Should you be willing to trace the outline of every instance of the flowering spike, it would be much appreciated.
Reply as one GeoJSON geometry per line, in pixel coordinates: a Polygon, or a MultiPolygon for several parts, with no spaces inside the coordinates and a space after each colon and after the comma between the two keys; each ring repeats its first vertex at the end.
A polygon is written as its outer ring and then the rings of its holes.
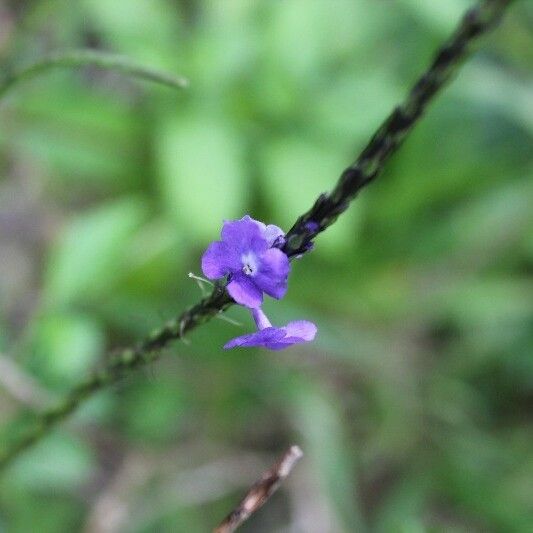
{"type": "MultiPolygon", "coordinates": [[[[290,269],[289,257],[279,248],[286,242],[285,233],[276,225],[267,225],[246,215],[239,220],[224,221],[220,241],[211,242],[202,257],[202,270],[205,276],[212,280],[227,277],[226,289],[231,297],[238,303],[249,308],[258,329],[255,333],[240,336],[229,341],[223,348],[227,349],[240,346],[260,346],[273,350],[280,350],[299,343],[308,342],[314,339],[317,330],[316,325],[308,321],[293,321],[282,327],[274,327],[261,308],[264,293],[280,300],[285,295],[287,288],[287,280],[290,269]]],[[[310,231],[318,229],[311,226],[310,231]]]]}

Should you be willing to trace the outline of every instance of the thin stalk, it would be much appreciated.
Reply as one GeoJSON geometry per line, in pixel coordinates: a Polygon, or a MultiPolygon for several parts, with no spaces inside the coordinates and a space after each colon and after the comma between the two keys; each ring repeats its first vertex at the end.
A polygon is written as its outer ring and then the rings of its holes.
{"type": "MultiPolygon", "coordinates": [[[[395,108],[373,136],[353,165],[345,170],[333,190],[328,194],[321,195],[310,210],[299,218],[288,233],[282,250],[291,258],[305,253],[309,250],[316,235],[333,223],[355,197],[359,191],[379,175],[384,165],[420,118],[429,103],[443,87],[471,51],[475,42],[496,24],[512,0],[483,0],[466,13],[453,35],[437,53],[428,70],[417,80],[404,102],[395,108]]],[[[74,388],[58,406],[39,415],[35,424],[27,433],[0,452],[0,469],[6,466],[24,450],[37,441],[76,409],[78,405],[101,389],[116,382],[135,368],[143,366],[158,359],[162,349],[174,340],[182,339],[185,334],[229,308],[234,302],[223,287],[216,285],[211,294],[153,333],[135,347],[121,352],[111,357],[89,378],[74,388]]]]}
{"type": "Polygon", "coordinates": [[[421,118],[427,106],[452,77],[471,52],[480,37],[494,27],[513,0],[483,0],[465,14],[455,31],[449,39],[437,52],[430,66],[415,83],[404,101],[396,107],[381,125],[352,165],[345,169],[333,190],[320,196],[310,210],[301,216],[287,234],[287,241],[284,250],[290,256],[304,253],[310,249],[313,239],[322,231],[335,222],[338,216],[346,210],[359,191],[373,181],[381,172],[386,162],[397,150],[412,128],[421,118]]]}
{"type": "Polygon", "coordinates": [[[15,86],[24,81],[35,77],[50,70],[58,68],[74,68],[88,66],[92,66],[104,69],[116,71],[128,76],[160,84],[175,89],[182,89],[188,86],[188,82],[185,78],[143,66],[125,57],[94,50],[75,50],[71,51],[54,53],[22,68],[6,75],[0,82],[0,100],[15,86]]]}
{"type": "Polygon", "coordinates": [[[213,533],[232,533],[237,529],[266,503],[277,490],[290,473],[298,461],[303,457],[303,453],[299,446],[293,444],[270,469],[263,473],[262,477],[254,483],[245,496],[239,503],[215,529],[213,533]]]}

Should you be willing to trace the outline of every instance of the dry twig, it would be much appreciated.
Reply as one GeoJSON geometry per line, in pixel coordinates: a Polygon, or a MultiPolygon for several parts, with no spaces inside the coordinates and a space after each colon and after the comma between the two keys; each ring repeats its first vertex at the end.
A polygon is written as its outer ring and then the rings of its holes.
{"type": "Polygon", "coordinates": [[[272,495],[279,487],[281,483],[290,473],[295,464],[303,455],[302,451],[298,446],[294,445],[289,448],[272,468],[265,472],[260,480],[253,485],[240,503],[221,523],[214,531],[214,533],[232,533],[250,517],[255,512],[264,505],[272,495]]]}

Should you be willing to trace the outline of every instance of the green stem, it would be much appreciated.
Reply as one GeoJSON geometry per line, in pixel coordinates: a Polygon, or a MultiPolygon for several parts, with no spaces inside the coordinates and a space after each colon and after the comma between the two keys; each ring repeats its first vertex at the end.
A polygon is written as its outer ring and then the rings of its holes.
{"type": "Polygon", "coordinates": [[[37,76],[46,71],[57,68],[74,68],[86,66],[94,66],[99,68],[117,71],[125,75],[164,85],[171,88],[180,89],[187,87],[189,81],[184,78],[143,66],[124,57],[95,50],[75,50],[66,52],[58,52],[43,58],[19,70],[7,75],[0,83],[0,100],[15,86],[19,83],[37,76]]]}
{"type": "MultiPolygon", "coordinates": [[[[404,102],[394,110],[379,128],[354,164],[345,170],[332,192],[321,196],[310,210],[299,218],[288,234],[283,250],[291,257],[307,252],[315,236],[334,222],[360,190],[378,176],[389,157],[395,152],[414,125],[421,117],[427,105],[443,87],[470,52],[475,41],[493,27],[512,0],[483,0],[466,13],[450,40],[440,49],[431,65],[415,84],[404,102]]],[[[209,320],[214,316],[224,311],[234,303],[223,287],[216,286],[211,294],[153,333],[136,347],[125,350],[111,358],[86,381],[74,388],[58,406],[39,415],[35,424],[27,433],[0,453],[0,469],[6,466],[24,450],[43,436],[76,409],[79,404],[99,390],[119,380],[131,370],[157,360],[160,356],[161,350],[172,341],[183,338],[184,334],[209,320]]]]}

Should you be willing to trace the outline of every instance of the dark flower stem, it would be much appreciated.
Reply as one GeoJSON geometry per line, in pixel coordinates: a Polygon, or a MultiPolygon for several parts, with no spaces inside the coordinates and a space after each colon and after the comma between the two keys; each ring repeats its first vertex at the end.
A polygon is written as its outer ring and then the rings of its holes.
{"type": "Polygon", "coordinates": [[[381,125],[354,163],[343,172],[334,189],[329,193],[321,195],[310,210],[301,216],[288,233],[284,251],[290,256],[301,254],[307,252],[315,236],[336,221],[338,216],[345,211],[361,189],[374,180],[381,172],[385,163],[396,151],[409,132],[421,117],[427,106],[448,81],[452,78],[457,69],[468,56],[476,40],[496,24],[513,0],[483,0],[465,14],[458,27],[445,45],[439,49],[430,67],[415,83],[404,102],[397,106],[381,125]]]}
{"type": "Polygon", "coordinates": [[[16,71],[6,74],[0,82],[0,100],[14,87],[21,82],[37,76],[49,70],[60,68],[74,68],[86,66],[92,66],[104,69],[116,71],[128,76],[156,83],[177,89],[182,89],[188,86],[188,81],[184,78],[143,66],[125,57],[95,50],[75,50],[71,51],[54,53],[16,71]]]}
{"type": "MultiPolygon", "coordinates": [[[[290,257],[304,254],[309,250],[316,235],[332,224],[341,213],[345,211],[360,190],[378,176],[384,165],[422,115],[428,104],[449,80],[458,67],[470,53],[474,43],[494,26],[512,0],[483,0],[465,14],[458,27],[446,44],[438,51],[429,69],[417,80],[404,102],[395,108],[373,136],[353,165],[345,170],[331,193],[321,195],[310,210],[299,218],[289,232],[282,249],[290,257]]],[[[78,405],[98,391],[118,381],[131,370],[159,359],[162,349],[174,340],[181,339],[185,334],[228,308],[234,303],[222,286],[216,286],[211,294],[153,333],[135,347],[113,355],[89,378],[73,389],[59,405],[38,415],[35,425],[24,435],[0,451],[0,468],[4,467],[28,447],[38,440],[76,409],[78,405]]]]}

